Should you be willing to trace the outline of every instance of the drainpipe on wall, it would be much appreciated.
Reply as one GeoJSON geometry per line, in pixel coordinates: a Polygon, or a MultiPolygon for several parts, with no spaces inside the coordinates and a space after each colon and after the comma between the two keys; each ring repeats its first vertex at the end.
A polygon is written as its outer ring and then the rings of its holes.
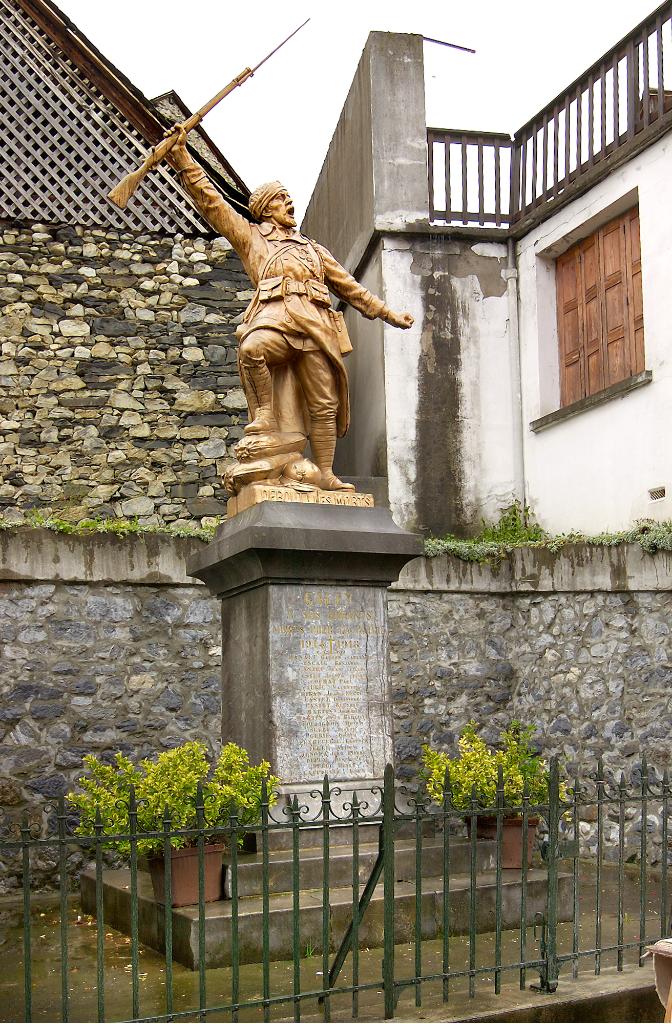
{"type": "Polygon", "coordinates": [[[518,271],[516,266],[515,243],[510,237],[507,241],[507,266],[503,273],[507,286],[509,333],[510,376],[511,380],[512,427],[514,481],[515,495],[524,508],[526,502],[525,473],[523,439],[523,429],[522,388],[518,304],[518,271]]]}

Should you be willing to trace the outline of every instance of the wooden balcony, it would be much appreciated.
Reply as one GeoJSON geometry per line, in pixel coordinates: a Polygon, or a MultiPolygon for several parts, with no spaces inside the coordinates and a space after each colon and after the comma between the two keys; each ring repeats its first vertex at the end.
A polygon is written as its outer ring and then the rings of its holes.
{"type": "Polygon", "coordinates": [[[651,144],[672,127],[672,2],[667,0],[511,137],[506,135],[431,128],[427,131],[430,205],[430,221],[475,229],[490,228],[519,237],[561,206],[605,178],[615,168],[651,144]]]}

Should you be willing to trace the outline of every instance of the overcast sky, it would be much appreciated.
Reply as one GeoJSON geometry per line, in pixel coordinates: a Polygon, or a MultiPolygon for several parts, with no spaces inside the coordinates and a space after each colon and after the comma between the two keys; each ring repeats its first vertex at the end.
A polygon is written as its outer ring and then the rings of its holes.
{"type": "Polygon", "coordinates": [[[374,30],[417,33],[476,48],[475,56],[426,43],[427,123],[437,127],[513,132],[653,9],[653,0],[563,0],[562,4],[531,0],[473,0],[469,3],[442,0],[342,0],[335,2],[243,0],[60,0],[60,6],[100,50],[150,98],[173,88],[193,110],[200,106],[247,65],[253,66],[288,33],[309,15],[312,21],[276,56],[205,119],[207,130],[249,187],[279,177],[294,195],[299,218],[306,208],[369,31],[374,30]]]}

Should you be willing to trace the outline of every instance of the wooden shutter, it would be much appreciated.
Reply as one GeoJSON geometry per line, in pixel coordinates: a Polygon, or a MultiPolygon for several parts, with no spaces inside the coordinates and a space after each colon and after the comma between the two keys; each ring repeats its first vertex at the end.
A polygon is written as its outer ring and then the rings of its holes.
{"type": "Polygon", "coordinates": [[[624,223],[620,217],[598,232],[601,255],[601,269],[603,296],[603,320],[605,329],[604,364],[604,386],[609,386],[630,376],[628,342],[627,278],[624,223]]]}
{"type": "Polygon", "coordinates": [[[600,266],[600,249],[598,235],[592,235],[579,246],[579,257],[581,272],[581,290],[580,295],[583,307],[581,320],[583,324],[583,346],[585,353],[585,394],[597,393],[605,387],[604,370],[604,346],[600,286],[601,281],[600,266]]]}
{"type": "Polygon", "coordinates": [[[630,341],[630,358],[632,367],[631,372],[635,374],[642,372],[645,368],[644,355],[644,335],[641,256],[639,226],[639,216],[638,207],[628,212],[625,218],[625,228],[626,262],[629,269],[627,298],[630,341]]]}
{"type": "Polygon", "coordinates": [[[580,319],[582,310],[579,293],[579,262],[577,249],[572,249],[558,259],[556,272],[557,284],[557,301],[560,347],[561,385],[561,405],[568,405],[584,396],[584,378],[583,363],[584,357],[580,319]]]}
{"type": "Polygon", "coordinates": [[[561,402],[562,407],[597,392],[644,370],[644,334],[638,209],[634,208],[571,248],[557,260],[556,270],[561,402]]]}

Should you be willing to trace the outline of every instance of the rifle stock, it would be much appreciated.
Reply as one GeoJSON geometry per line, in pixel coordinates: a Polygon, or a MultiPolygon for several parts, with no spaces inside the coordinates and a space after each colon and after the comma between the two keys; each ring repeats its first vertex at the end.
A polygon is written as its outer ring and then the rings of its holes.
{"type": "Polygon", "coordinates": [[[308,18],[267,55],[253,68],[247,67],[210,100],[184,122],[173,126],[169,134],[151,149],[138,169],[127,174],[108,194],[108,198],[120,208],[124,209],[140,183],[148,173],[162,161],[176,143],[179,131],[183,130],[187,133],[197,126],[206,114],[234,89],[242,85],[249,78],[299,31],[311,20],[308,18]]]}
{"type": "Polygon", "coordinates": [[[175,144],[180,130],[190,131],[199,121],[198,115],[193,115],[182,124],[176,124],[173,128],[170,135],[162,140],[150,150],[142,164],[138,169],[130,172],[116,185],[108,195],[108,198],[123,210],[145,176],[165,158],[175,144]]]}
{"type": "Polygon", "coordinates": [[[252,69],[246,68],[212,99],[184,122],[175,124],[170,131],[169,135],[163,139],[150,150],[141,166],[137,170],[130,172],[114,187],[108,195],[109,199],[122,209],[126,207],[128,202],[145,176],[164,159],[176,143],[179,132],[183,130],[187,133],[199,124],[205,115],[222,99],[236,88],[244,83],[253,73],[252,69]]]}

